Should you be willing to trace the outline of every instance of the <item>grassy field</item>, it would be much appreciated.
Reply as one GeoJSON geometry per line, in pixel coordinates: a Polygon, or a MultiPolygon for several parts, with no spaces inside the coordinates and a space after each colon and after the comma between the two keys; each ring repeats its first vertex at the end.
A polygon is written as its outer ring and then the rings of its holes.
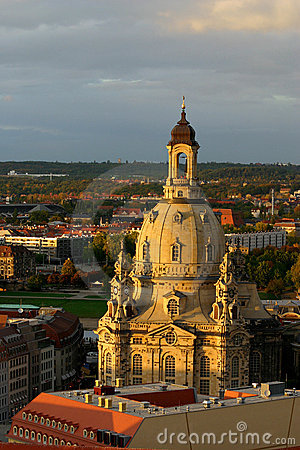
{"type": "Polygon", "coordinates": [[[28,297],[34,298],[35,297],[42,297],[53,298],[57,297],[66,298],[73,297],[74,295],[75,294],[63,293],[38,292],[18,291],[4,291],[0,293],[0,299],[2,297],[1,296],[10,297],[17,297],[21,298],[28,297]]]}
{"type": "MultiPolygon", "coordinates": [[[[60,300],[46,299],[42,299],[30,298],[30,304],[37,306],[46,306],[62,307],[66,310],[80,317],[89,318],[99,318],[105,313],[107,309],[106,302],[104,301],[94,300],[96,301],[90,300],[86,301],[84,300],[80,300],[64,299],[60,300]]],[[[19,304],[19,299],[11,299],[9,303],[15,304],[19,304]]],[[[0,304],[5,302],[0,300],[0,304]]]]}
{"type": "Polygon", "coordinates": [[[94,300],[92,299],[80,299],[66,298],[67,297],[71,297],[71,294],[61,295],[61,298],[54,298],[59,296],[56,294],[44,295],[44,293],[25,293],[27,294],[32,294],[23,296],[24,292],[19,292],[9,296],[11,298],[6,298],[7,291],[0,294],[0,304],[10,303],[13,304],[19,304],[21,298],[23,304],[26,303],[41,307],[42,306],[46,306],[61,307],[70,312],[82,318],[99,318],[106,312],[107,308],[106,302],[99,298],[94,300]],[[44,298],[36,298],[39,296],[44,298]]]}

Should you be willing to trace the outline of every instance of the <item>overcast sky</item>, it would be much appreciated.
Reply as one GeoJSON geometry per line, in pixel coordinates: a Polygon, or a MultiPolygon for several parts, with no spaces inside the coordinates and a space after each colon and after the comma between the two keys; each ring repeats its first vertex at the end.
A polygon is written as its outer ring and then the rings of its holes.
{"type": "Polygon", "coordinates": [[[169,139],[171,129],[179,118],[182,94],[186,96],[187,116],[196,131],[200,147],[199,161],[274,162],[278,161],[299,163],[300,59],[300,0],[40,0],[0,0],[0,160],[19,160],[100,161],[117,159],[162,161],[167,159],[166,145],[169,139]]]}

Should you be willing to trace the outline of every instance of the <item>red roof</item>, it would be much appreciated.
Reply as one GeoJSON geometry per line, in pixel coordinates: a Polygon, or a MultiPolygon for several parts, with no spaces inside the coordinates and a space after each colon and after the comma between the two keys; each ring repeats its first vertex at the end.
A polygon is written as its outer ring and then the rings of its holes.
{"type": "MultiPolygon", "coordinates": [[[[117,433],[133,436],[136,432],[143,419],[139,417],[134,416],[129,413],[125,414],[121,412],[109,409],[102,408],[92,404],[82,403],[71,399],[45,393],[41,393],[13,417],[11,429],[8,434],[9,437],[14,438],[13,431],[14,426],[21,427],[50,436],[56,437],[65,441],[69,441],[73,444],[103,446],[96,441],[96,433],[98,429],[104,429],[113,431],[117,433]],[[75,428],[74,434],[69,431],[59,430],[57,426],[55,427],[40,424],[40,420],[36,422],[21,418],[24,411],[28,414],[30,412],[39,416],[50,417],[57,422],[73,424],[75,428]],[[94,431],[95,435],[94,439],[83,436],[83,429],[94,431]]],[[[24,442],[28,442],[29,440],[18,436],[17,439],[24,442]]]]}
{"type": "Polygon", "coordinates": [[[137,394],[131,394],[121,396],[127,399],[141,402],[142,401],[147,401],[151,404],[156,406],[165,407],[171,407],[190,404],[197,402],[195,395],[195,391],[192,387],[187,389],[174,390],[164,391],[148,392],[137,394]]]}

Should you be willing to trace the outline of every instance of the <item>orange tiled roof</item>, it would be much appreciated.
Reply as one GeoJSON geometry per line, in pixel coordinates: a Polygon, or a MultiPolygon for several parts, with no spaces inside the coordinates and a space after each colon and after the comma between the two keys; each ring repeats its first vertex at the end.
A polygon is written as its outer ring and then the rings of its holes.
{"type": "MultiPolygon", "coordinates": [[[[97,446],[96,433],[98,429],[104,429],[113,431],[124,435],[133,436],[136,432],[143,419],[136,416],[109,409],[99,407],[92,404],[80,403],[74,400],[55,395],[45,393],[41,393],[13,417],[11,428],[7,436],[14,438],[13,427],[15,426],[34,431],[71,442],[72,444],[97,446]],[[58,427],[47,426],[46,423],[42,424],[39,422],[30,421],[22,418],[22,412],[36,414],[40,417],[49,418],[63,424],[73,425],[76,430],[72,433],[69,431],[59,430],[58,427]],[[83,432],[85,429],[89,431],[94,431],[95,435],[94,439],[84,436],[83,432]]],[[[29,442],[29,440],[18,436],[18,440],[25,442],[29,442]]]]}

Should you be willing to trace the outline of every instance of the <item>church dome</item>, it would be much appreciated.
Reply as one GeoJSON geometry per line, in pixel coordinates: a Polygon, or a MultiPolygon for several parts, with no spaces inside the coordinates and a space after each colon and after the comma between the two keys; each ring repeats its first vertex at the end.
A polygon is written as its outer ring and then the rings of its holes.
{"type": "Polygon", "coordinates": [[[204,198],[195,202],[185,199],[161,200],[145,218],[138,241],[136,259],[135,274],[148,274],[152,276],[165,276],[201,278],[211,276],[217,276],[220,263],[225,250],[224,234],[216,217],[209,205],[204,198]]]}
{"type": "Polygon", "coordinates": [[[168,144],[169,146],[173,146],[177,144],[186,144],[191,146],[198,145],[197,141],[195,139],[195,131],[186,118],[185,107],[184,98],[183,100],[181,118],[173,128],[171,131],[171,139],[168,144]]]}

